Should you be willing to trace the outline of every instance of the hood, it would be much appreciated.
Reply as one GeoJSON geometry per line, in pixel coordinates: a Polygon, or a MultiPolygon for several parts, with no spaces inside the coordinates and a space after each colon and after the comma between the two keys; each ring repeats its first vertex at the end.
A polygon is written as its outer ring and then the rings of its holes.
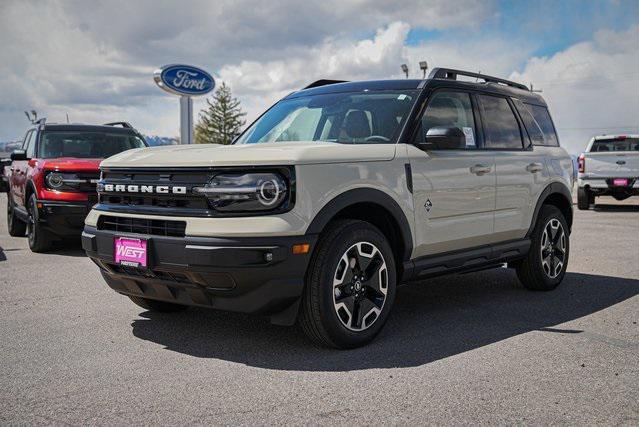
{"type": "Polygon", "coordinates": [[[206,167],[239,166],[319,164],[349,162],[376,161],[390,160],[394,158],[396,144],[342,144],[312,141],[313,142],[281,142],[237,145],[228,145],[210,144],[163,146],[130,150],[108,158],[101,163],[101,167],[206,167]]]}
{"type": "Polygon", "coordinates": [[[41,159],[37,160],[38,166],[46,170],[52,170],[82,172],[98,172],[100,163],[104,159],[98,158],[94,159],[66,157],[65,158],[45,159],[41,159]]]}

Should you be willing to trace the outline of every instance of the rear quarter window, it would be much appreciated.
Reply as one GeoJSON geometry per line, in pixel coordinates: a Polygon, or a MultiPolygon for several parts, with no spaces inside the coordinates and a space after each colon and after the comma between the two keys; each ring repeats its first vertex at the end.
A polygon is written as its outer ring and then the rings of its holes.
{"type": "Polygon", "coordinates": [[[525,104],[525,105],[539,127],[543,135],[543,142],[532,142],[536,145],[551,146],[559,146],[558,137],[557,139],[556,131],[548,110],[546,107],[530,104],[525,104]]]}

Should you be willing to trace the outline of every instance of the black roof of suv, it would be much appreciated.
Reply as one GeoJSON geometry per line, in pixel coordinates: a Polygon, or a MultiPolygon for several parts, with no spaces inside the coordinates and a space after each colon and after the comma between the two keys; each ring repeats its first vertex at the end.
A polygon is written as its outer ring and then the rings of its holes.
{"type": "Polygon", "coordinates": [[[388,90],[414,90],[431,89],[435,87],[455,87],[504,95],[518,98],[525,102],[546,106],[545,102],[539,94],[532,92],[523,84],[487,75],[446,68],[434,68],[427,79],[401,79],[348,82],[332,80],[320,80],[313,83],[301,90],[289,94],[285,99],[311,95],[329,94],[331,93],[388,90]],[[458,75],[477,79],[477,82],[457,80],[458,75]]]}

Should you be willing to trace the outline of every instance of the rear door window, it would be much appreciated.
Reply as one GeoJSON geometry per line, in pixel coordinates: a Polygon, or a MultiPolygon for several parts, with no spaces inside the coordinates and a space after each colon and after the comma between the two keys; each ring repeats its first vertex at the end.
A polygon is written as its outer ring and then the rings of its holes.
{"type": "Polygon", "coordinates": [[[478,95],[485,137],[485,147],[488,149],[515,149],[519,150],[523,149],[523,144],[521,132],[519,124],[511,107],[506,98],[487,95],[478,95]]]}

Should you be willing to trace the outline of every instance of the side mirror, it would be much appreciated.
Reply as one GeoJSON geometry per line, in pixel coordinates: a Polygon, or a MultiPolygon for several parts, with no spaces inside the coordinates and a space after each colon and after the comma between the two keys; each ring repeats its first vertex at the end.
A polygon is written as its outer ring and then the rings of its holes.
{"type": "Polygon", "coordinates": [[[428,130],[425,139],[425,143],[435,149],[446,150],[457,150],[466,148],[466,137],[463,131],[457,127],[433,127],[428,130]]]}
{"type": "Polygon", "coordinates": [[[26,154],[26,151],[21,149],[16,149],[11,153],[10,158],[13,161],[24,161],[29,160],[26,154]]]}

